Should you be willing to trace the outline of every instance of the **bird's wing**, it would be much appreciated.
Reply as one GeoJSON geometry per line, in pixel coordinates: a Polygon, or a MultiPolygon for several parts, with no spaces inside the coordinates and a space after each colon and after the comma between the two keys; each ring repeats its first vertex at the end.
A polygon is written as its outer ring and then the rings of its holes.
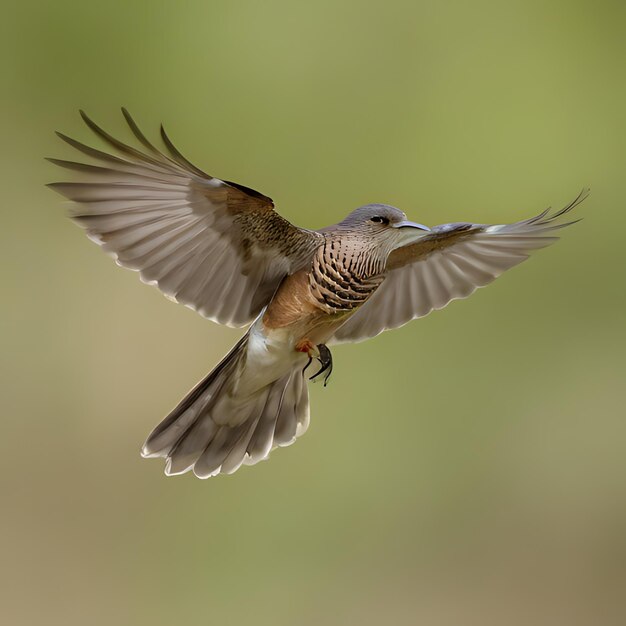
{"type": "Polygon", "coordinates": [[[117,140],[100,128],[81,111],[83,119],[90,129],[121,155],[116,156],[97,150],[58,133],[59,137],[80,152],[94,159],[97,166],[49,158],[53,163],[78,173],[78,182],[51,183],[51,187],[75,203],[71,215],[104,250],[115,257],[119,265],[138,271],[143,281],[157,286],[169,297],[192,308],[211,320],[233,326],[243,326],[252,321],[271,298],[282,278],[296,270],[310,257],[322,238],[319,234],[296,227],[276,213],[271,199],[247,187],[207,175],[184,158],[173,145],[161,126],[161,136],[169,154],[165,155],[146,139],[126,110],[122,109],[126,121],[144,150],[138,150],[117,140]]]}
{"type": "Polygon", "coordinates": [[[446,224],[435,227],[416,243],[395,250],[389,257],[387,268],[388,272],[382,284],[374,294],[334,335],[333,342],[358,342],[377,335],[385,330],[399,327],[412,320],[444,307],[452,300],[467,297],[479,287],[486,286],[505,271],[527,259],[532,251],[545,247],[556,241],[555,231],[574,222],[564,222],[561,218],[582,201],[589,194],[585,189],[572,203],[560,211],[552,213],[547,210],[530,219],[506,225],[483,225],[467,223],[446,224]]]}

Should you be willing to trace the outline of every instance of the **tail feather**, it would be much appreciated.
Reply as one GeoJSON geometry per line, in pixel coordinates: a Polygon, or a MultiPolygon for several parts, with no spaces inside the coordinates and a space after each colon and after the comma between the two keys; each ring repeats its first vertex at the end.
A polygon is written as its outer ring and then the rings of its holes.
{"type": "Polygon", "coordinates": [[[142,449],[142,456],[146,458],[157,457],[166,457],[181,440],[189,434],[191,429],[197,425],[202,408],[207,406],[211,398],[218,393],[239,360],[247,343],[248,336],[246,333],[214,369],[201,381],[194,387],[166,418],[159,423],[149,435],[142,449]]]}
{"type": "Polygon", "coordinates": [[[274,447],[289,445],[307,429],[309,416],[308,393],[301,369],[297,367],[280,379],[255,392],[252,397],[245,400],[229,394],[233,386],[225,384],[238,375],[237,369],[245,363],[247,340],[246,334],[214,370],[194,388],[172,412],[152,432],[144,445],[142,455],[146,457],[166,457],[166,474],[170,475],[183,473],[192,470],[199,478],[207,478],[221,473],[228,474],[235,472],[242,464],[254,464],[266,458],[274,447]]]}
{"type": "Polygon", "coordinates": [[[240,468],[244,461],[247,455],[247,450],[255,431],[261,416],[261,411],[260,409],[256,418],[252,420],[248,428],[231,449],[228,455],[224,460],[221,467],[221,473],[228,474],[232,474],[240,468]]]}
{"type": "Polygon", "coordinates": [[[193,470],[196,475],[201,478],[207,478],[219,474],[224,463],[230,452],[242,436],[245,429],[245,423],[234,428],[226,426],[221,426],[215,436],[201,454],[193,466],[193,470]]]}
{"type": "Polygon", "coordinates": [[[309,411],[304,408],[308,408],[308,390],[303,376],[297,372],[293,374],[293,379],[286,391],[283,401],[283,406],[277,420],[274,435],[274,444],[282,447],[289,445],[295,441],[297,435],[299,424],[303,422],[309,411]],[[299,419],[293,419],[293,415],[297,415],[299,419]]]}
{"type": "Polygon", "coordinates": [[[283,405],[283,400],[287,386],[290,382],[291,374],[276,382],[270,389],[260,419],[247,448],[248,460],[247,464],[254,464],[266,458],[269,454],[272,448],[274,433],[277,421],[283,405]]]}

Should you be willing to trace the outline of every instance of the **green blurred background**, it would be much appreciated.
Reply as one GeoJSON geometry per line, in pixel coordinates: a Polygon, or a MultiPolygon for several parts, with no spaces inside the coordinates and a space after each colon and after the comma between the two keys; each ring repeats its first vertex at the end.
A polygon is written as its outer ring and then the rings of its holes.
{"type": "Polygon", "coordinates": [[[4,3],[0,55],[2,70],[2,338],[0,385],[3,403],[0,623],[10,625],[258,624],[263,625],[369,624],[606,626],[626,623],[626,326],[625,319],[626,9],[617,1],[342,2],[226,1],[77,3],[60,1],[4,3]],[[82,106],[101,124],[128,139],[118,109],[126,106],[152,137],[162,120],[182,152],[208,172],[271,194],[284,216],[310,229],[335,222],[361,203],[386,201],[426,224],[463,220],[495,223],[528,217],[548,205],[561,206],[590,184],[593,195],[577,210],[586,220],[563,233],[563,240],[465,301],[364,344],[335,348],[335,371],[329,387],[312,386],[312,426],[305,437],[260,465],[219,479],[164,478],[162,463],[139,459],[145,435],[240,336],[172,303],[106,258],[65,216],[65,204],[43,184],[67,176],[42,159],[74,155],[52,135],[55,129],[92,142],[76,111],[82,106]]]}

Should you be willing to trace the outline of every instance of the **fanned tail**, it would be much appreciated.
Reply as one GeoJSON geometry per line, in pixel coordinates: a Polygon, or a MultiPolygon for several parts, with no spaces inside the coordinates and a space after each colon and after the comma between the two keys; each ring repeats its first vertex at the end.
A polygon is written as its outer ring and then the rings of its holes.
{"type": "Polygon", "coordinates": [[[166,475],[174,475],[193,470],[197,477],[206,478],[222,473],[231,474],[243,464],[252,465],[266,458],[274,447],[291,445],[307,429],[309,421],[309,406],[307,384],[299,367],[247,397],[239,397],[232,385],[245,361],[248,339],[247,333],[232,349],[211,373],[207,375],[151,433],[143,446],[142,457],[166,457],[166,475]]]}

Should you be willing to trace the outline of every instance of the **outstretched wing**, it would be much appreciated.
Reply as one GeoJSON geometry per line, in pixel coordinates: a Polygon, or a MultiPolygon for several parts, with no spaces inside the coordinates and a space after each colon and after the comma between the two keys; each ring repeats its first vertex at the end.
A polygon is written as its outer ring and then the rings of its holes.
{"type": "Polygon", "coordinates": [[[371,298],[334,334],[333,342],[357,342],[374,336],[385,330],[399,327],[412,320],[426,315],[433,310],[443,308],[452,300],[467,297],[479,287],[486,286],[505,271],[527,259],[532,251],[545,247],[557,240],[554,231],[573,223],[558,220],[587,197],[588,191],[584,190],[573,202],[560,211],[550,214],[548,210],[530,219],[507,225],[483,225],[467,223],[446,224],[435,227],[417,242],[394,251],[390,256],[387,267],[388,272],[382,284],[371,298]]]}
{"type": "Polygon", "coordinates": [[[184,158],[173,145],[161,126],[161,134],[169,156],[154,147],[141,132],[126,110],[122,109],[126,121],[144,151],[126,145],[106,133],[81,111],[82,118],[92,131],[122,155],[114,156],[87,146],[59,133],[59,137],[80,152],[96,160],[97,166],[49,158],[53,163],[78,173],[78,182],[51,183],[50,187],[76,203],[70,214],[104,250],[113,255],[121,266],[138,271],[143,281],[157,286],[169,297],[192,308],[213,321],[232,326],[242,326],[251,322],[268,302],[284,276],[295,271],[309,259],[322,238],[319,234],[296,227],[276,213],[271,199],[247,187],[207,175],[184,158]]]}

